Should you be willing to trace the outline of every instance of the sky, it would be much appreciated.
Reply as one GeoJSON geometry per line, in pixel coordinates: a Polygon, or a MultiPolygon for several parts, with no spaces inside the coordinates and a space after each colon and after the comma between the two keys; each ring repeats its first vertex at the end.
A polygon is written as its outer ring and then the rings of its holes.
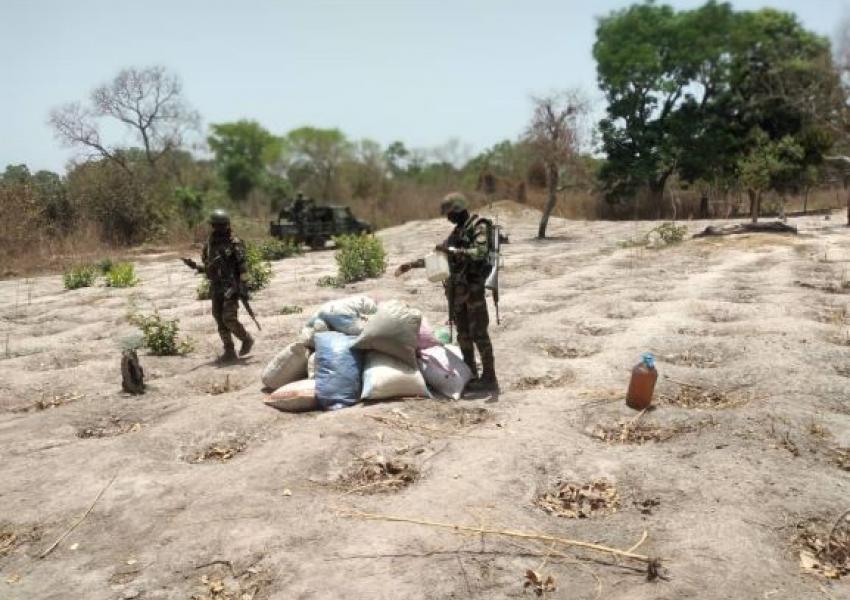
{"type": "MultiPolygon", "coordinates": [[[[604,110],[592,56],[596,18],[633,3],[628,0],[245,0],[147,0],[138,3],[109,0],[0,0],[0,165],[26,163],[31,171],[49,169],[61,172],[76,152],[59,144],[46,122],[50,109],[66,102],[86,100],[93,88],[110,80],[123,68],[163,65],[182,79],[185,100],[200,113],[205,124],[250,118],[279,135],[303,125],[340,128],[352,139],[371,138],[385,145],[400,139],[410,148],[434,147],[459,138],[469,152],[478,152],[504,139],[514,139],[522,133],[531,115],[531,97],[569,88],[581,89],[598,115],[604,110]]],[[[832,38],[843,16],[850,15],[850,0],[732,0],[736,9],[755,9],[767,5],[795,12],[807,28],[832,38]]],[[[671,0],[677,8],[696,8],[703,0],[671,0]]]]}

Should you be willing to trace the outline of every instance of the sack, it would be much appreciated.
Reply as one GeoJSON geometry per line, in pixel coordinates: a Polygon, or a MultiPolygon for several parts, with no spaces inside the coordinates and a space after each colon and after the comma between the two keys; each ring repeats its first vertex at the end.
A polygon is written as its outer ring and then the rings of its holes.
{"type": "Polygon", "coordinates": [[[417,337],[421,324],[422,316],[420,311],[393,300],[381,304],[378,308],[376,314],[369,319],[360,335],[354,343],[353,347],[360,350],[373,350],[394,356],[410,366],[416,367],[416,353],[418,341],[417,337]]]}
{"type": "Polygon", "coordinates": [[[412,367],[391,356],[377,352],[368,352],[366,356],[361,399],[379,400],[397,397],[429,397],[425,381],[422,375],[416,367],[412,367]]]}
{"type": "Polygon", "coordinates": [[[300,380],[288,384],[279,388],[270,394],[264,401],[267,405],[286,412],[299,412],[313,410],[317,410],[319,406],[316,396],[315,389],[315,381],[309,380],[300,380]]]}
{"type": "Polygon", "coordinates": [[[312,323],[302,328],[298,341],[310,349],[315,349],[314,341],[314,337],[316,333],[324,332],[329,330],[328,326],[322,319],[314,318],[309,322],[312,323]]]}
{"type": "Polygon", "coordinates": [[[364,295],[357,295],[325,303],[307,324],[311,326],[316,319],[324,321],[331,330],[355,336],[360,334],[368,317],[376,312],[377,306],[374,300],[364,295]]]}
{"type": "Polygon", "coordinates": [[[315,379],[315,370],[316,356],[315,351],[309,355],[307,365],[307,373],[308,379],[315,379]]]}
{"type": "Polygon", "coordinates": [[[472,377],[472,373],[468,366],[464,363],[459,350],[452,346],[439,346],[422,350],[419,362],[422,373],[428,386],[445,396],[459,401],[465,387],[472,377]]]}
{"type": "Polygon", "coordinates": [[[426,319],[423,317],[417,336],[417,349],[421,350],[435,346],[441,345],[441,343],[437,338],[426,319]]]}
{"type": "Polygon", "coordinates": [[[352,405],[356,403],[360,397],[361,383],[362,356],[360,352],[352,348],[353,337],[337,332],[324,332],[315,335],[316,351],[316,395],[321,407],[327,409],[337,404],[352,405]]]}
{"type": "Polygon", "coordinates": [[[265,388],[276,389],[291,382],[303,379],[307,376],[307,356],[308,350],[306,346],[300,342],[293,342],[280,351],[267,365],[262,372],[261,380],[265,388]]]}

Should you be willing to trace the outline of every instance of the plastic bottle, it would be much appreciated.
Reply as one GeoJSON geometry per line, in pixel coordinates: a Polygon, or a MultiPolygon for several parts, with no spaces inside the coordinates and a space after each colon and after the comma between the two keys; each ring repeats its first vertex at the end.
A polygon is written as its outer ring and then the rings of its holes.
{"type": "Polygon", "coordinates": [[[655,385],[657,380],[658,374],[655,368],[655,360],[652,353],[647,352],[642,355],[641,361],[633,368],[626,398],[626,405],[636,410],[645,410],[651,403],[655,385]]]}

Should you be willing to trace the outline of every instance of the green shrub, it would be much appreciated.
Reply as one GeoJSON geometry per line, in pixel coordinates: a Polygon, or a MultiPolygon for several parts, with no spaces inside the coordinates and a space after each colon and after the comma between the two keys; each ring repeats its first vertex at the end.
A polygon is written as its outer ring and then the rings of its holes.
{"type": "Polygon", "coordinates": [[[104,258],[99,261],[96,265],[97,269],[101,274],[106,275],[112,268],[114,264],[112,258],[104,258]]]}
{"type": "Polygon", "coordinates": [[[131,314],[128,319],[130,323],[140,328],[142,332],[144,346],[148,348],[151,353],[158,356],[168,356],[186,354],[193,349],[190,341],[186,339],[178,339],[179,323],[178,319],[164,320],[156,310],[152,315],[147,316],[138,314],[131,314]]]}
{"type": "Polygon", "coordinates": [[[686,225],[679,226],[671,222],[665,222],[651,230],[647,235],[647,239],[653,232],[657,233],[662,242],[666,245],[682,242],[688,230],[686,225]]]}
{"type": "Polygon", "coordinates": [[[273,239],[262,242],[259,246],[261,255],[264,260],[270,261],[281,260],[293,256],[302,254],[302,250],[299,244],[290,240],[284,240],[273,239]]]}
{"type": "Polygon", "coordinates": [[[65,289],[72,290],[84,287],[89,287],[93,285],[97,276],[97,267],[90,265],[80,265],[65,271],[63,277],[63,281],[65,289]]]}
{"type": "Polygon", "coordinates": [[[256,291],[265,288],[270,281],[272,272],[270,262],[264,258],[260,247],[252,242],[246,245],[246,254],[247,272],[245,276],[244,282],[249,291],[256,291]]]}
{"type": "Polygon", "coordinates": [[[120,262],[112,265],[105,274],[105,281],[107,286],[123,288],[135,286],[139,281],[135,274],[134,265],[128,262],[120,262]]]}
{"type": "Polygon", "coordinates": [[[343,284],[379,277],[385,272],[387,264],[386,252],[380,239],[372,235],[342,235],[334,238],[337,248],[335,258],[338,268],[337,280],[343,284]]]}
{"type": "Polygon", "coordinates": [[[318,279],[316,283],[318,287],[334,288],[343,287],[344,285],[337,277],[333,276],[323,276],[318,279]]]}
{"type": "Polygon", "coordinates": [[[296,305],[284,305],[280,310],[280,314],[286,316],[284,315],[301,314],[303,311],[303,307],[296,305]]]}

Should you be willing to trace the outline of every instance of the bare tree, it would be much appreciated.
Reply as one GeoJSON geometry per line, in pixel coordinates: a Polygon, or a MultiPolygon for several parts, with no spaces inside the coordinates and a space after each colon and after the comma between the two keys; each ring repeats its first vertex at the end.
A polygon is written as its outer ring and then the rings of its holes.
{"type": "Polygon", "coordinates": [[[76,101],[51,110],[49,121],[59,139],[70,146],[86,149],[92,154],[112,161],[126,171],[130,171],[125,154],[119,146],[109,145],[101,138],[101,118],[112,118],[124,125],[141,145],[147,162],[152,168],[165,155],[183,145],[185,132],[197,128],[199,123],[198,114],[188,106],[182,96],[182,85],[178,77],[168,73],[164,67],[156,66],[141,69],[131,68],[122,70],[112,81],[93,90],[88,106],[76,101]]]}
{"type": "Polygon", "coordinates": [[[546,238],[546,230],[550,216],[556,205],[562,170],[571,165],[577,165],[580,119],[586,111],[585,103],[577,91],[567,91],[533,99],[534,108],[533,115],[526,134],[526,139],[530,146],[534,155],[543,163],[546,172],[547,200],[539,226],[538,239],[546,238]]]}

